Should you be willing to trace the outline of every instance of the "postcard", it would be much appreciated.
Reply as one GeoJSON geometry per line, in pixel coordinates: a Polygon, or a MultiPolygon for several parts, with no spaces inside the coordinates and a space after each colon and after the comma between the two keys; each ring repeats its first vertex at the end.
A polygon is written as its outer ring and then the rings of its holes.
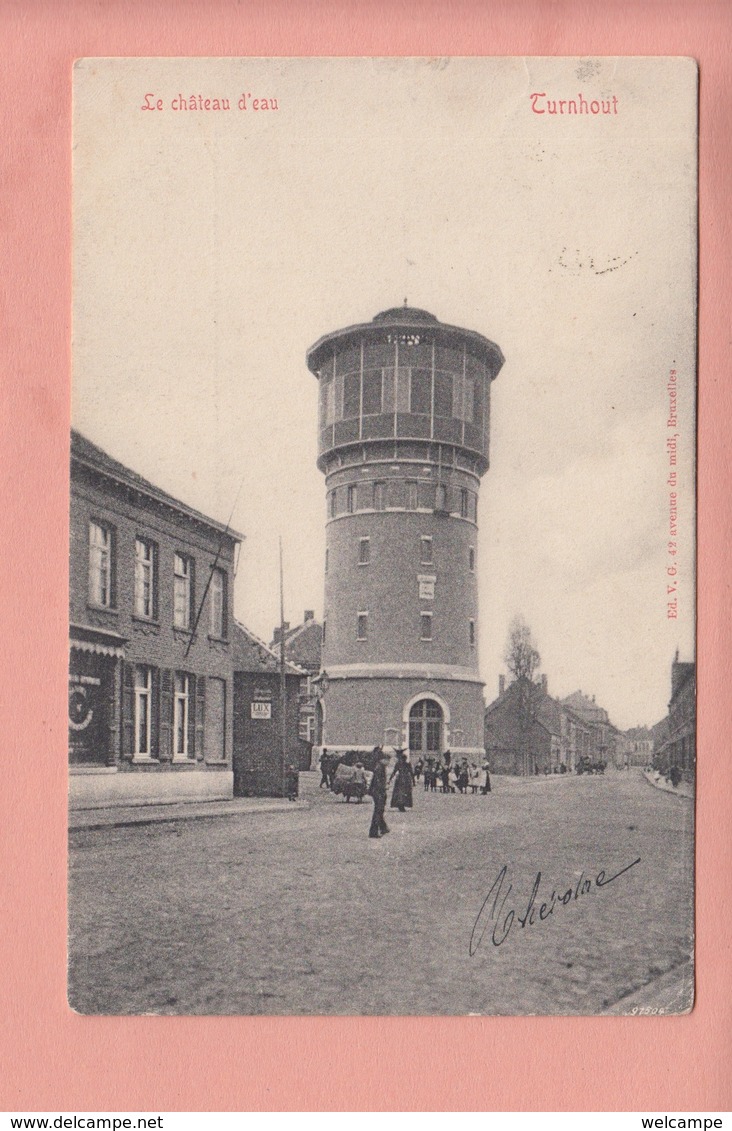
{"type": "Polygon", "coordinates": [[[73,280],[69,702],[69,1003],[81,1015],[663,1015],[689,1012],[694,1002],[695,570],[697,171],[697,66],[688,58],[230,58],[81,58],[74,67],[73,280]]]}

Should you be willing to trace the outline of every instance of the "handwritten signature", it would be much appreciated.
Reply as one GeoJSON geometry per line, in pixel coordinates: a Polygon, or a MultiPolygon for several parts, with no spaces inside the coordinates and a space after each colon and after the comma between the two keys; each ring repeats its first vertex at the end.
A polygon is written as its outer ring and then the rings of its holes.
{"type": "Polygon", "coordinates": [[[542,874],[538,871],[524,914],[517,915],[516,908],[511,906],[505,911],[506,905],[514,885],[507,881],[508,865],[502,867],[483,902],[472,929],[469,945],[469,953],[472,957],[481,945],[487,932],[494,947],[500,947],[508,938],[515,923],[523,929],[549,918],[558,907],[566,907],[594,890],[606,887],[642,861],[639,857],[608,877],[605,870],[599,871],[594,878],[586,877],[583,871],[576,883],[563,891],[553,890],[548,901],[538,903],[538,895],[542,874]]]}

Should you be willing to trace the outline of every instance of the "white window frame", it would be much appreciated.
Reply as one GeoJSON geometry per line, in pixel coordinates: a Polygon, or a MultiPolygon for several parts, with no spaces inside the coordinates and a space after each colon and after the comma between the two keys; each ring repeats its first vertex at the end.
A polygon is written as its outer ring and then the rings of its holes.
{"type": "Polygon", "coordinates": [[[425,565],[432,565],[434,561],[433,554],[433,537],[428,535],[427,536],[423,535],[420,538],[420,564],[425,565]]]}
{"type": "Polygon", "coordinates": [[[368,611],[360,611],[357,613],[356,636],[357,641],[363,642],[368,640],[368,631],[369,615],[368,611]],[[361,632],[363,626],[363,634],[361,632]]]}
{"type": "Polygon", "coordinates": [[[358,566],[368,566],[370,563],[370,537],[360,537],[359,539],[358,566]]]}
{"type": "Polygon", "coordinates": [[[433,627],[432,621],[433,615],[431,611],[420,611],[420,639],[423,641],[432,641],[433,637],[432,633],[433,627]],[[429,632],[426,636],[425,634],[425,627],[428,626],[429,632]]]}
{"type": "Polygon", "coordinates": [[[190,694],[190,676],[186,673],[176,672],[174,676],[173,727],[174,761],[189,761],[192,755],[189,748],[190,694]],[[179,733],[182,724],[183,749],[180,749],[179,740],[179,733]]]}
{"type": "Polygon", "coordinates": [[[134,615],[146,619],[153,619],[155,606],[154,592],[155,570],[155,547],[153,541],[137,535],[135,542],[135,575],[134,598],[134,615]],[[148,584],[148,608],[145,607],[145,580],[148,584]],[[148,556],[144,556],[146,552],[148,556]]]}
{"type": "Polygon", "coordinates": [[[173,608],[173,622],[175,628],[190,629],[191,613],[191,557],[176,552],[174,558],[174,585],[173,608]],[[185,615],[182,619],[179,606],[181,593],[185,595],[185,615]]]}
{"type": "Polygon", "coordinates": [[[152,669],[146,665],[135,665],[134,673],[134,758],[148,758],[152,757],[151,741],[152,735],[151,723],[152,719],[152,669]],[[143,705],[145,710],[145,721],[144,750],[140,739],[143,705]]]}
{"type": "Polygon", "coordinates": [[[210,600],[209,613],[209,623],[210,635],[217,639],[225,639],[226,635],[225,613],[226,605],[226,572],[220,568],[213,568],[211,576],[211,581],[209,589],[210,600]]]}
{"type": "Polygon", "coordinates": [[[110,527],[93,520],[89,524],[89,602],[101,608],[112,608],[112,535],[110,527]],[[94,536],[99,533],[99,540],[94,536]]]}

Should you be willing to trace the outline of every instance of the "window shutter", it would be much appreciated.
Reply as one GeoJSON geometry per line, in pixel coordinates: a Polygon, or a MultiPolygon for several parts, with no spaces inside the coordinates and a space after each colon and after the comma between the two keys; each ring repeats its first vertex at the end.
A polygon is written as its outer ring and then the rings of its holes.
{"type": "Polygon", "coordinates": [[[151,668],[151,754],[158,757],[160,749],[160,671],[156,668],[151,668]]]}
{"type": "Polygon", "coordinates": [[[123,669],[123,684],[122,715],[123,733],[122,752],[126,758],[131,759],[134,752],[134,665],[128,662],[124,662],[123,669]]]}
{"type": "Polygon", "coordinates": [[[172,672],[168,669],[162,669],[159,674],[160,688],[159,735],[159,744],[158,753],[160,761],[170,762],[172,757],[172,726],[173,704],[173,679],[172,672]]]}
{"type": "Polygon", "coordinates": [[[204,676],[195,677],[191,676],[191,705],[190,717],[195,717],[195,729],[194,748],[197,760],[201,761],[204,757],[204,728],[205,706],[205,685],[206,681],[204,676]]]}
{"type": "Polygon", "coordinates": [[[188,625],[192,639],[195,625],[197,611],[196,594],[196,580],[195,559],[192,557],[189,558],[189,608],[188,625]]]}
{"type": "Polygon", "coordinates": [[[109,531],[110,549],[109,553],[110,557],[110,581],[109,604],[111,608],[117,608],[117,555],[118,549],[116,528],[110,526],[109,531]]]}

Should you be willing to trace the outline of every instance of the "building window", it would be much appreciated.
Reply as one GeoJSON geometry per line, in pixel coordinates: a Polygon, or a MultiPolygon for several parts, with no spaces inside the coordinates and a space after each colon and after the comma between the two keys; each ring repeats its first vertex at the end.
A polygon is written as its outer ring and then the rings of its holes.
{"type": "Polygon", "coordinates": [[[386,484],[382,481],[376,481],[373,485],[373,508],[378,511],[384,509],[385,503],[385,490],[386,484]]]}
{"type": "Polygon", "coordinates": [[[435,509],[439,511],[447,511],[447,487],[443,484],[438,484],[436,487],[435,502],[435,509]]]}
{"type": "Polygon", "coordinates": [[[407,481],[407,501],[406,506],[408,510],[414,511],[418,509],[418,485],[416,481],[407,481]]]}
{"type": "Polygon", "coordinates": [[[192,563],[191,559],[179,554],[175,554],[174,563],[174,611],[173,622],[175,627],[182,628],[189,628],[191,617],[191,599],[192,587],[191,583],[192,563]]]}
{"type": "Polygon", "coordinates": [[[364,537],[359,539],[359,552],[358,565],[368,565],[370,562],[370,537],[364,537]]]}
{"type": "Polygon", "coordinates": [[[475,647],[475,623],[473,619],[469,619],[469,643],[471,647],[475,647]]]}
{"type": "Polygon", "coordinates": [[[433,541],[431,536],[422,536],[420,540],[420,564],[432,564],[433,560],[433,541]]]}
{"type": "Polygon", "coordinates": [[[325,553],[325,561],[324,572],[327,574],[329,566],[329,550],[330,549],[326,548],[325,553]]]}
{"type": "Polygon", "coordinates": [[[219,639],[224,639],[226,634],[227,576],[224,570],[217,568],[212,571],[210,587],[210,635],[219,639]]]}
{"type": "Polygon", "coordinates": [[[91,603],[103,607],[112,607],[113,603],[112,582],[112,558],[113,536],[111,528],[91,521],[89,528],[89,599],[91,603]]]}
{"type": "Polygon", "coordinates": [[[432,612],[423,612],[420,614],[421,630],[420,638],[424,641],[432,641],[432,612]]]}
{"type": "Polygon", "coordinates": [[[467,519],[469,511],[469,494],[467,488],[462,488],[460,491],[460,516],[467,519]]]}
{"type": "Polygon", "coordinates": [[[155,545],[151,541],[136,537],[135,548],[135,577],[134,610],[136,616],[151,619],[156,615],[155,572],[155,545]]]}
{"type": "Polygon", "coordinates": [[[368,612],[359,612],[357,615],[357,640],[366,642],[368,633],[368,612]]]}
{"type": "Polygon", "coordinates": [[[174,758],[189,758],[189,725],[190,703],[190,676],[176,672],[175,677],[174,704],[174,758]]]}
{"type": "Polygon", "coordinates": [[[321,644],[325,646],[326,636],[326,620],[325,615],[322,623],[321,644]]]}
{"type": "Polygon", "coordinates": [[[134,719],[135,737],[134,754],[139,755],[151,755],[152,677],[151,668],[138,664],[135,668],[134,685],[134,719]]]}
{"type": "Polygon", "coordinates": [[[353,513],[356,507],[356,489],[355,485],[349,485],[347,489],[347,509],[348,513],[353,513]]]}
{"type": "Polygon", "coordinates": [[[335,489],[329,493],[328,501],[329,505],[329,514],[331,518],[336,517],[336,491],[335,489]]]}
{"type": "Polygon", "coordinates": [[[474,573],[475,569],[475,549],[471,546],[469,549],[469,571],[474,573]]]}

